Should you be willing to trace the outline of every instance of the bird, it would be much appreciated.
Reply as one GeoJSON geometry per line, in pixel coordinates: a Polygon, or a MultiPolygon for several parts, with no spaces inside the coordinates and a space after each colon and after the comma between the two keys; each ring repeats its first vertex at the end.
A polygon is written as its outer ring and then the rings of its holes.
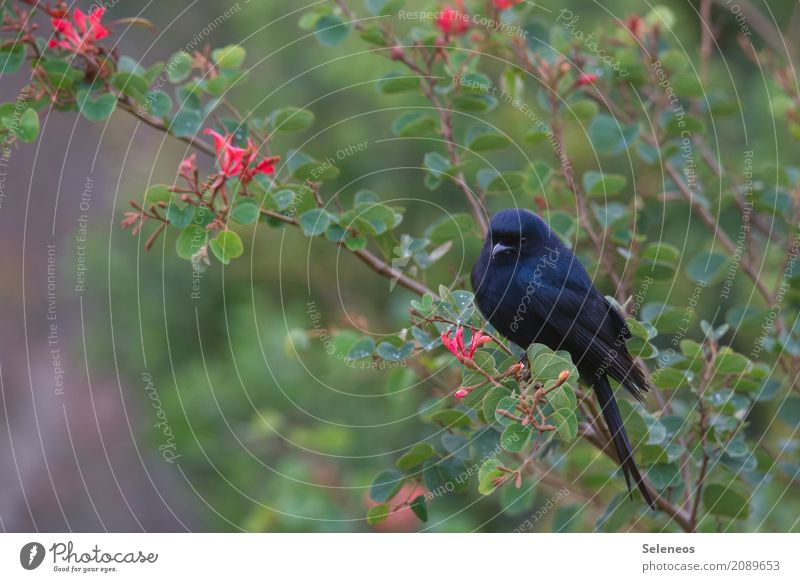
{"type": "Polygon", "coordinates": [[[487,236],[470,276],[477,308],[497,332],[524,350],[534,343],[543,344],[553,350],[564,350],[569,353],[583,381],[592,387],[599,404],[630,493],[634,483],[649,507],[655,508],[654,501],[633,458],[633,451],[608,377],[616,381],[642,403],[649,386],[644,373],[631,356],[624,342],[632,336],[623,316],[611,302],[597,290],[583,265],[542,218],[527,209],[508,208],[491,217],[487,236]]]}

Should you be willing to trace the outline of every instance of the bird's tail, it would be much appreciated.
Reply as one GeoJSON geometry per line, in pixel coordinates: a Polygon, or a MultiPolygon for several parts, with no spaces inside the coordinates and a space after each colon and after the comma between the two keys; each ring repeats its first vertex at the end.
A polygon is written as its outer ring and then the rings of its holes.
{"type": "Polygon", "coordinates": [[[630,492],[633,483],[637,486],[647,504],[655,510],[655,504],[634,461],[632,447],[626,433],[620,411],[614,398],[613,391],[606,376],[601,376],[596,378],[594,386],[603,415],[607,425],[630,492]]]}

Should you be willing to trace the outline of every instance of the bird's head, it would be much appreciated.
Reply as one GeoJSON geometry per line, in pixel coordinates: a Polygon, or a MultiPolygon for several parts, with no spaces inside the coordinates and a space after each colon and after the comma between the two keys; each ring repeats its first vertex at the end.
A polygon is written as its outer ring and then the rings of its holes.
{"type": "Polygon", "coordinates": [[[498,212],[491,220],[486,245],[490,248],[491,261],[512,260],[540,253],[546,244],[556,238],[550,228],[539,216],[528,210],[516,208],[510,208],[498,212]]]}

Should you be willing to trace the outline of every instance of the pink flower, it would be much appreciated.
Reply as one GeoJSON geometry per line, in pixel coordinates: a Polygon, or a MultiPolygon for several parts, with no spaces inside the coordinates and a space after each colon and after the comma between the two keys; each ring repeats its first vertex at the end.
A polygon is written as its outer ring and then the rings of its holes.
{"type": "Polygon", "coordinates": [[[469,16],[464,7],[463,0],[456,0],[457,10],[449,5],[445,5],[441,12],[436,16],[435,24],[446,36],[450,36],[451,34],[460,35],[467,31],[470,25],[469,16]]]}
{"type": "Polygon", "coordinates": [[[462,399],[466,397],[466,396],[472,391],[464,387],[461,387],[455,392],[454,397],[458,399],[462,399]]]}
{"type": "Polygon", "coordinates": [[[257,150],[256,146],[252,140],[248,138],[247,148],[232,146],[232,135],[224,136],[211,129],[206,129],[204,133],[213,137],[221,174],[227,177],[238,177],[244,184],[250,181],[258,174],[272,174],[275,170],[274,164],[281,158],[275,157],[263,158],[256,163],[257,150]]]}
{"type": "Polygon", "coordinates": [[[473,359],[476,349],[480,346],[492,340],[491,336],[485,334],[478,330],[473,330],[470,342],[469,347],[465,347],[463,336],[464,328],[459,325],[456,330],[454,338],[449,337],[453,330],[449,330],[441,334],[441,339],[444,346],[462,363],[473,359]]]}
{"type": "Polygon", "coordinates": [[[576,86],[583,86],[591,84],[595,82],[598,78],[597,74],[590,74],[582,73],[575,82],[576,86]]]}
{"type": "Polygon", "coordinates": [[[195,175],[197,171],[197,154],[193,153],[181,162],[179,169],[179,174],[191,182],[195,179],[195,175]]]}
{"type": "Polygon", "coordinates": [[[110,32],[100,23],[105,11],[102,7],[96,7],[87,15],[79,9],[75,8],[71,23],[68,13],[59,18],[52,18],[51,22],[59,39],[50,39],[49,48],[60,48],[81,54],[97,52],[96,42],[108,36],[110,32]]]}
{"type": "Polygon", "coordinates": [[[524,0],[493,0],[494,7],[499,10],[506,10],[520,3],[524,0]]]}

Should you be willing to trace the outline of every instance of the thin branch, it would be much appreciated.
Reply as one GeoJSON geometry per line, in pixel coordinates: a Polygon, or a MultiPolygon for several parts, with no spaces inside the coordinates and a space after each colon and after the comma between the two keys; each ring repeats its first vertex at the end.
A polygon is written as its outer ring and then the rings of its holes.
{"type": "MultiPolygon", "coordinates": [[[[119,99],[118,104],[119,108],[131,114],[138,119],[149,126],[169,134],[169,128],[161,121],[140,112],[137,107],[132,104],[128,101],[123,99],[119,99]]],[[[211,156],[216,156],[215,150],[209,145],[201,140],[196,139],[188,136],[182,137],[172,135],[178,139],[211,156]]]]}

